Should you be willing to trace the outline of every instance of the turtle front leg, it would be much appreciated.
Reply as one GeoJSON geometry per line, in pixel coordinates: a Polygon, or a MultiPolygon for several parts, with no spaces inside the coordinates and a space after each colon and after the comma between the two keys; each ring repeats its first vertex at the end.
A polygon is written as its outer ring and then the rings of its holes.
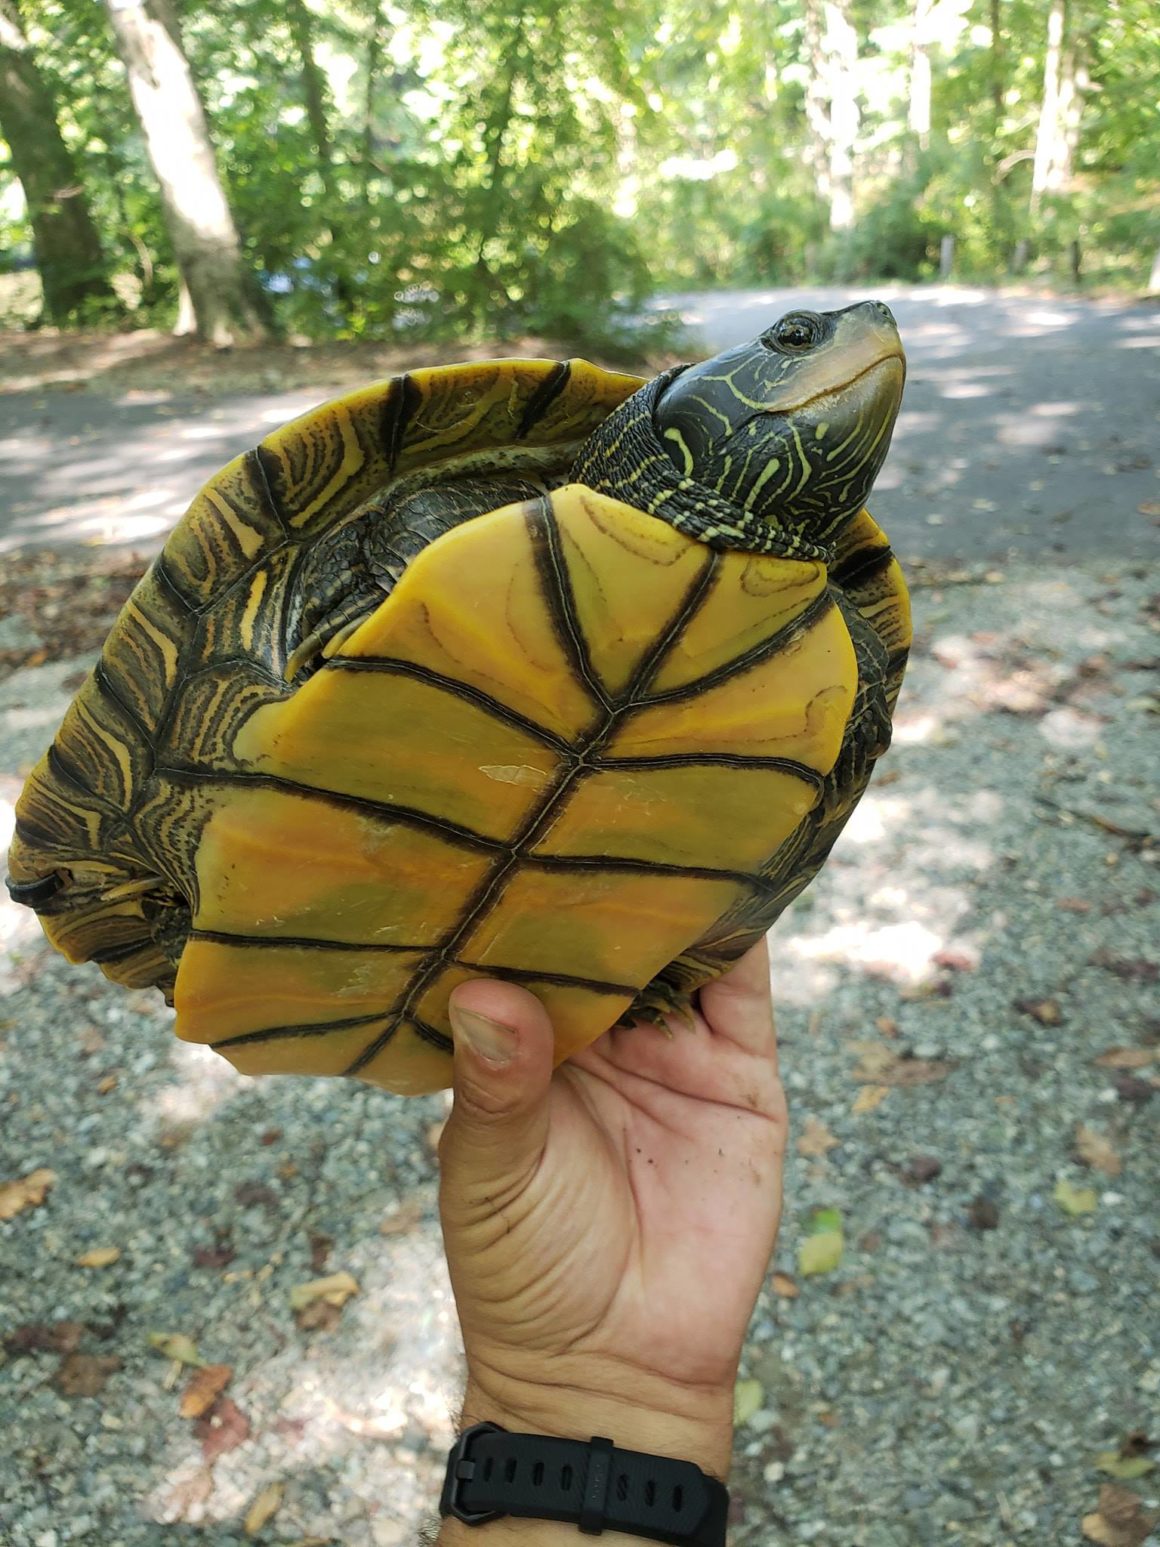
{"type": "Polygon", "coordinates": [[[671,962],[640,991],[616,1024],[621,1027],[629,1027],[640,1022],[656,1025],[672,1035],[672,1018],[692,1027],[698,992],[701,987],[727,972],[733,964],[764,936],[764,928],[732,927],[727,920],[722,920],[715,935],[702,940],[671,962]]]}
{"type": "Polygon", "coordinates": [[[672,968],[667,968],[642,989],[616,1023],[618,1027],[631,1027],[643,1022],[658,1027],[668,1035],[672,1034],[670,1017],[691,1027],[693,1023],[693,993],[665,978],[672,968]]]}

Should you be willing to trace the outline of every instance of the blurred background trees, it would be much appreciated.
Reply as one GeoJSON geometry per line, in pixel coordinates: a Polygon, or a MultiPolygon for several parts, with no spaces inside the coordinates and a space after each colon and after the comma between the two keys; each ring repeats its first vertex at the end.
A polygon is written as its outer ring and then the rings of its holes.
{"type": "Polygon", "coordinates": [[[1160,264],[1160,12],[1150,0],[537,0],[73,0],[0,0],[0,322],[178,327],[221,344],[274,332],[311,337],[473,336],[531,332],[609,345],[655,287],[897,279],[1035,279],[1146,290],[1160,264]]]}

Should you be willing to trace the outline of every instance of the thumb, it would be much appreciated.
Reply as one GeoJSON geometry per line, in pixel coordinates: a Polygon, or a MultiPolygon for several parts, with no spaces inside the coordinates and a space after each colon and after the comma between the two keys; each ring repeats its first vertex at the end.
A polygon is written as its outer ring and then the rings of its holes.
{"type": "Polygon", "coordinates": [[[548,1094],[553,1068],[554,1037],[550,1018],[538,998],[514,985],[488,980],[477,980],[457,988],[450,997],[449,1014],[454,1043],[454,1103],[439,1149],[445,1187],[452,1186],[462,1200],[482,1193],[492,1197],[506,1181],[525,1178],[541,1157],[548,1133],[548,1094]]]}

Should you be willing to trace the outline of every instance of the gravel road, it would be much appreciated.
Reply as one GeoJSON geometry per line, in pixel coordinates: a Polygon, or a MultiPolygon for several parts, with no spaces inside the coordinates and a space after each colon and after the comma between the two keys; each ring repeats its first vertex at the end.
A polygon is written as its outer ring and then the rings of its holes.
{"type": "MultiPolygon", "coordinates": [[[[1146,1442],[1160,1440],[1160,1341],[1156,1322],[1158,1077],[1155,685],[1157,602],[1143,544],[1154,534],[1155,468],[1112,465],[1114,432],[1141,458],[1155,455],[1151,314],[1116,308],[1049,325],[1005,302],[1006,343],[984,344],[971,320],[996,308],[958,293],[939,344],[933,298],[892,296],[915,364],[908,414],[874,510],[910,558],[918,635],[891,754],[824,874],[773,935],[783,1055],[794,1125],[785,1228],[747,1343],[739,1395],[733,1547],[812,1542],[827,1547],[1050,1547],[1089,1540],[1156,1545],[1160,1490],[1146,1442]],[[798,1251],[824,1209],[840,1211],[844,1248],[832,1272],[804,1275],[798,1251]],[[1023,358],[1046,341],[1086,367],[1043,364],[1037,387],[1023,358]],[[1048,565],[1029,561],[1027,542],[1051,531],[1065,547],[1048,565]],[[1035,397],[997,408],[991,367],[1035,397]],[[1097,422],[1085,405],[1134,372],[1133,382],[1097,422]],[[1052,438],[1034,446],[999,433],[1043,420],[1052,438]],[[1018,532],[1013,489],[1044,501],[1018,532]],[[1079,515],[1056,522],[1070,479],[1079,515]],[[940,426],[921,418],[940,399],[940,426]]],[[[0,1204],[0,1534],[2,1547],[240,1547],[247,1542],[383,1547],[409,1544],[436,1495],[460,1377],[454,1317],[437,1237],[433,1151],[444,1098],[404,1101],[336,1081],[244,1080],[208,1051],[178,1044],[152,995],[125,993],[48,953],[29,914],[0,902],[0,1184],[35,1178],[0,1204]],[[293,1291],[340,1274],[328,1303],[293,1291]]],[[[87,657],[28,667],[0,682],[0,821],[58,721],[87,657]]],[[[10,514],[9,538],[43,540],[34,506],[56,431],[43,454],[26,449],[25,513],[10,514]]],[[[98,471],[73,477],[57,444],[59,533],[72,533],[98,471]]],[[[715,342],[752,332],[741,310],[722,318],[690,300],[715,342]]],[[[197,480],[192,461],[173,462],[174,498],[197,480]]],[[[214,439],[207,472],[234,448],[214,439]]]]}

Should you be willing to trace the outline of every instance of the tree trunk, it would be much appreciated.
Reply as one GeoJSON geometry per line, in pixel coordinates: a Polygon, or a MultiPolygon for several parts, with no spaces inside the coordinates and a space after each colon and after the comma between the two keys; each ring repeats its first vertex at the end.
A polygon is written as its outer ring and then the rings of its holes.
{"type": "Polygon", "coordinates": [[[928,149],[931,129],[932,73],[930,54],[930,19],[933,0],[914,0],[912,15],[912,36],[908,115],[908,126],[922,150],[928,149]]]}
{"type": "Polygon", "coordinates": [[[1160,247],[1158,249],[1153,262],[1147,293],[1149,295],[1160,295],[1160,247]]]}
{"type": "Polygon", "coordinates": [[[332,145],[326,112],[326,83],[314,53],[312,25],[313,19],[304,0],[285,0],[287,20],[301,66],[303,97],[329,210],[333,214],[334,185],[332,145]]]}
{"type": "Polygon", "coordinates": [[[853,188],[853,151],[860,119],[854,75],[857,58],[857,35],[841,4],[831,0],[807,0],[804,8],[805,36],[808,72],[805,100],[811,162],[819,195],[829,206],[829,224],[832,231],[848,230],[854,223],[853,188]]]}
{"type": "Polygon", "coordinates": [[[12,0],[0,0],[0,128],[11,152],[12,167],[23,188],[34,240],[43,293],[43,310],[46,320],[62,327],[75,318],[88,301],[120,306],[108,278],[107,266],[75,160],[62,137],[52,87],[40,72],[12,0]]]}
{"type": "Polygon", "coordinates": [[[105,0],[119,53],[127,71],[133,103],[141,125],[149,157],[159,183],[166,222],[198,335],[219,347],[265,335],[266,330],[249,291],[238,233],[216,166],[203,107],[182,45],[178,22],[170,0],[105,0]]]}
{"type": "Polygon", "coordinates": [[[826,0],[827,35],[831,41],[831,93],[830,114],[832,133],[830,164],[831,197],[830,226],[833,231],[850,230],[854,224],[853,184],[854,150],[860,119],[856,90],[857,34],[842,5],[826,0]]]}
{"type": "Polygon", "coordinates": [[[1051,0],[1049,15],[1042,96],[1036,141],[1029,211],[1033,221],[1038,214],[1045,193],[1057,185],[1057,167],[1067,151],[1061,146],[1062,137],[1060,109],[1061,65],[1066,18],[1066,0],[1051,0]]]}

